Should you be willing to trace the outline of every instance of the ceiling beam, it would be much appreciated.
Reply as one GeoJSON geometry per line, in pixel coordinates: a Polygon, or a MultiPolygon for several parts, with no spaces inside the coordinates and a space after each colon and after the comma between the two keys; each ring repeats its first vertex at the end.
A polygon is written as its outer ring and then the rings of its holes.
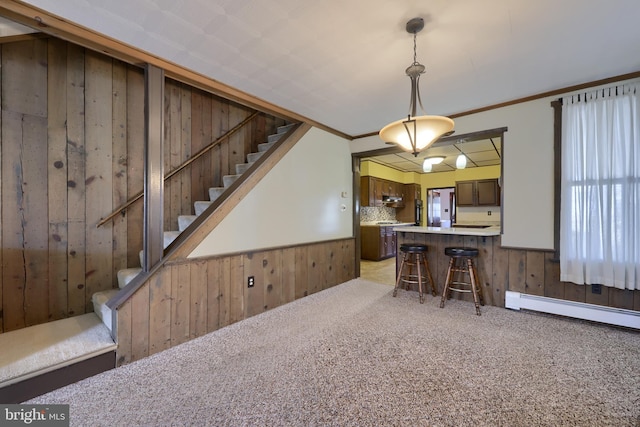
{"type": "MultiPolygon", "coordinates": [[[[455,144],[462,140],[469,142],[488,139],[495,137],[502,137],[503,135],[508,129],[507,127],[499,127],[501,128],[496,128],[473,132],[460,135],[452,135],[441,138],[427,148],[440,147],[455,144]]],[[[352,153],[352,158],[359,158],[379,156],[406,152],[396,145],[391,145],[390,147],[360,152],[352,153]]]]}

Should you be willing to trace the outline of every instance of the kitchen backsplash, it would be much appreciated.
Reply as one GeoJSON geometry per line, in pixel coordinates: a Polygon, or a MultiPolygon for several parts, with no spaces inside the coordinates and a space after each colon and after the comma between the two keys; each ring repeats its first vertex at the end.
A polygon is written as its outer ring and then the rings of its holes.
{"type": "Polygon", "coordinates": [[[396,220],[396,213],[395,208],[383,207],[361,207],[360,214],[360,221],[363,222],[392,221],[396,220]]]}

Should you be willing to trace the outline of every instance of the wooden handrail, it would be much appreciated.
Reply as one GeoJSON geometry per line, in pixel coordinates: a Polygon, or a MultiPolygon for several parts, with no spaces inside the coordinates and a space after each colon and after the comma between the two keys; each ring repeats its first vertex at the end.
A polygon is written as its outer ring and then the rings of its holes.
{"type": "MultiPolygon", "coordinates": [[[[164,177],[163,182],[169,179],[180,172],[196,160],[218,145],[219,145],[221,141],[228,138],[241,129],[261,112],[256,111],[221,136],[212,141],[210,145],[202,149],[164,177]]],[[[119,214],[124,214],[129,206],[130,206],[138,200],[144,195],[144,191],[140,191],[120,207],[104,218],[97,223],[96,228],[100,227],[112,219],[119,214]]]]}

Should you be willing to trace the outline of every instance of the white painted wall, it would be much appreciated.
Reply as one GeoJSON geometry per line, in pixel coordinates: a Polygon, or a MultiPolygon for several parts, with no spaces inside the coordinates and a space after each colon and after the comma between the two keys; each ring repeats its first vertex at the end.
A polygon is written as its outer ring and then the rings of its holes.
{"type": "MultiPolygon", "coordinates": [[[[495,128],[507,127],[503,142],[503,228],[502,245],[509,247],[544,249],[553,249],[554,239],[553,228],[553,110],[549,103],[559,97],[552,97],[509,106],[455,119],[455,134],[460,135],[473,132],[495,128]]],[[[367,151],[385,146],[377,136],[354,140],[351,145],[352,152],[367,151]]]]}
{"type": "Polygon", "coordinates": [[[503,227],[502,246],[543,249],[553,249],[554,241],[554,204],[553,184],[554,180],[553,125],[553,110],[549,103],[558,97],[551,97],[514,105],[456,119],[456,133],[461,134],[493,128],[507,127],[508,131],[504,134],[503,147],[503,183],[501,189],[503,193],[503,227]]]}
{"type": "Polygon", "coordinates": [[[313,127],[250,192],[237,206],[201,243],[189,256],[191,258],[234,253],[290,245],[353,237],[353,208],[351,157],[348,142],[344,139],[313,127]]]}

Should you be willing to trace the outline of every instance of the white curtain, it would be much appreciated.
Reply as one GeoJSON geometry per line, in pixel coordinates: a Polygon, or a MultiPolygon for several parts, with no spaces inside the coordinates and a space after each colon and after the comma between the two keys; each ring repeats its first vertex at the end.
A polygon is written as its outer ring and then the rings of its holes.
{"type": "Polygon", "coordinates": [[[561,280],[581,284],[600,284],[621,289],[640,289],[640,113],[637,87],[640,83],[636,83],[563,98],[562,117],[562,162],[560,246],[561,280]]]}

